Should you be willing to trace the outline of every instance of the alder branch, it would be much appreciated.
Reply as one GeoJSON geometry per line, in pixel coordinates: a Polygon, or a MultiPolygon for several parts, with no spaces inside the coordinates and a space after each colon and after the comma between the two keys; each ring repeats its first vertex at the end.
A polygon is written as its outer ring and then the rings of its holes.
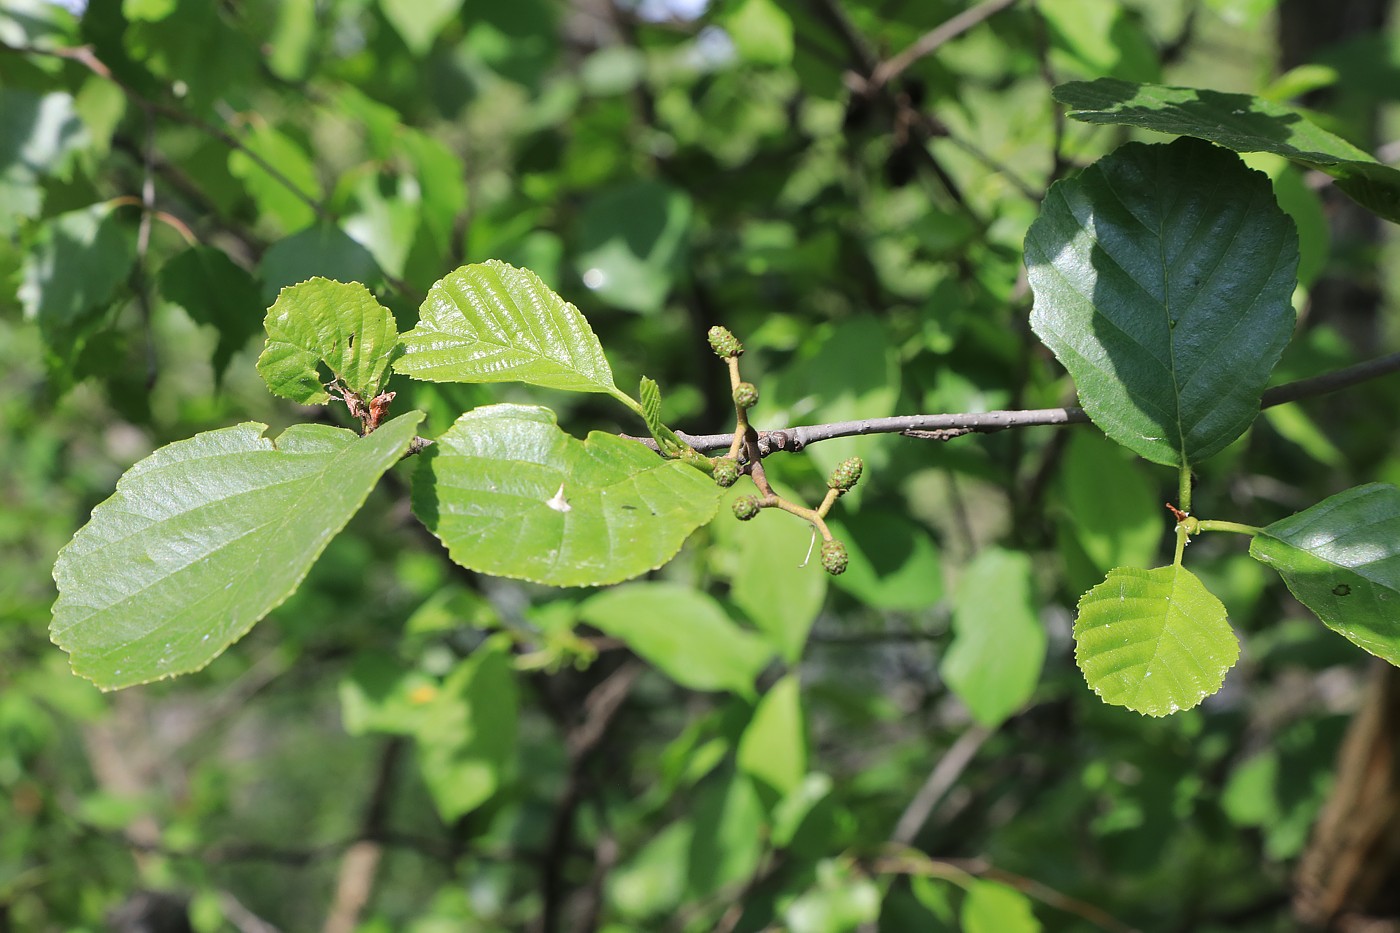
{"type": "MultiPolygon", "coordinates": [[[[777,429],[757,432],[757,451],[764,457],[779,451],[796,452],[813,443],[837,438],[878,434],[901,434],[912,437],[945,441],[971,433],[991,433],[1013,428],[1089,423],[1090,419],[1082,408],[1072,407],[973,413],[928,414],[865,419],[777,429]]],[[[1395,353],[1316,376],[1273,387],[1264,392],[1261,399],[1261,409],[1323,395],[1400,371],[1400,353],[1395,353]]],[[[679,438],[703,454],[727,450],[733,440],[733,432],[698,435],[677,431],[679,438]]],[[[656,450],[658,445],[651,438],[621,435],[656,450]]]]}

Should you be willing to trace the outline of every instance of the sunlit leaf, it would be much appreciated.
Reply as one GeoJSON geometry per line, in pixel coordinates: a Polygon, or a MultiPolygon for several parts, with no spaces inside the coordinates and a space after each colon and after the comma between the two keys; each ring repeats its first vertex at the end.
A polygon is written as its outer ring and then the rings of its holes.
{"type": "Polygon", "coordinates": [[[256,366],[272,393],[302,404],[319,404],[330,400],[319,367],[323,365],[350,390],[366,401],[378,395],[387,377],[388,365],[397,345],[397,331],[393,316],[363,285],[317,278],[283,289],[263,320],[268,337],[266,346],[256,366]]]}
{"type": "Polygon", "coordinates": [[[275,442],[262,436],[267,426],[251,423],[204,433],[159,449],[123,475],[113,496],[93,510],[92,518],[60,553],[53,573],[59,592],[50,629],[53,640],[71,655],[73,670],[108,690],[202,669],[294,591],[332,537],[346,525],[383,474],[406,451],[423,414],[410,411],[362,438],[345,429],[309,424],[291,426],[275,442]]]}
{"type": "Polygon", "coordinates": [[[962,929],[968,933],[1039,933],[1041,925],[1034,915],[1029,899],[1019,891],[998,882],[978,879],[972,882],[964,899],[961,911],[962,929]]]}
{"type": "Polygon", "coordinates": [[[1400,222],[1400,170],[1384,165],[1345,140],[1318,127],[1299,111],[1258,97],[1201,89],[1139,84],[1107,77],[1090,82],[1073,82],[1054,88],[1054,97],[1071,108],[1069,116],[1088,123],[1128,125],[1168,133],[1198,137],[1240,152],[1267,151],[1332,176],[1340,189],[1372,211],[1389,220],[1400,222]]]}
{"type": "Polygon", "coordinates": [[[797,788],[806,773],[807,757],[806,729],[801,700],[800,684],[795,674],[789,674],[773,685],[760,701],[738,744],[736,761],[738,768],[748,774],[761,786],[783,796],[797,788]]]}
{"type": "Polygon", "coordinates": [[[247,272],[232,262],[224,251],[204,246],[194,246],[170,259],[161,269],[158,281],[161,293],[168,300],[183,307],[194,322],[214,326],[219,336],[212,360],[216,380],[220,380],[236,352],[243,348],[259,330],[264,307],[255,281],[247,272]]]}
{"type": "Polygon", "coordinates": [[[1077,661],[1090,687],[1106,702],[1149,715],[1162,716],[1192,707],[1221,688],[1225,674],[1239,658],[1239,643],[1226,618],[1224,606],[1189,572],[1178,564],[1149,570],[1122,568],[1112,570],[1104,581],[1082,596],[1074,629],[1077,661]]]}
{"type": "Polygon", "coordinates": [[[1258,413],[1263,388],[1293,330],[1292,294],[1299,255],[1294,225],[1276,204],[1268,179],[1217,147],[1188,138],[1164,145],[1127,144],[1076,177],[1053,185],[1025,241],[1025,258],[1034,301],[1031,326],[1073,376],[1084,410],[1111,438],[1149,460],[1170,465],[1197,462],[1221,450],[1249,427],[1258,413]]]}
{"type": "Polygon", "coordinates": [[[634,577],[670,561],[691,531],[714,518],[721,492],[703,472],[678,461],[667,461],[639,443],[597,431],[583,442],[559,430],[553,412],[540,407],[505,404],[479,408],[465,414],[425,452],[414,482],[414,512],[446,545],[454,561],[477,571],[559,586],[603,585],[634,577]]]}
{"type": "Polygon", "coordinates": [[[430,50],[437,35],[458,13],[464,0],[378,0],[381,10],[412,52],[420,57],[430,50]]]}
{"type": "Polygon", "coordinates": [[[403,337],[404,356],[394,365],[397,372],[428,381],[479,383],[516,381],[562,390],[620,395],[602,348],[584,316],[541,282],[533,272],[494,261],[461,267],[434,284],[420,310],[420,323],[403,337]]]}
{"type": "Polygon", "coordinates": [[[1252,542],[1250,554],[1279,572],[1294,595],[1329,627],[1369,652],[1400,667],[1400,489],[1387,484],[1368,484],[1338,493],[1304,511],[1266,527],[1252,542]]]}

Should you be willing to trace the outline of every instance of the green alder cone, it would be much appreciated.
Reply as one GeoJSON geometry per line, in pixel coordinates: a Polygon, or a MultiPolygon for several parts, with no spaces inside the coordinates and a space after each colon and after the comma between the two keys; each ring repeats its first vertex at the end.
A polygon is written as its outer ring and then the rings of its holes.
{"type": "Polygon", "coordinates": [[[257,369],[272,393],[301,404],[322,404],[330,400],[318,368],[322,364],[352,392],[365,402],[377,396],[387,380],[389,365],[398,344],[397,328],[391,313],[363,285],[316,278],[283,289],[265,317],[264,326],[268,334],[266,346],[257,363],[257,369]]]}
{"type": "Polygon", "coordinates": [[[1081,598],[1073,632],[1076,643],[1075,657],[1091,689],[1107,702],[1155,717],[1191,708],[1221,688],[1225,674],[1238,660],[1239,643],[1227,620],[1224,607],[1191,572],[1176,564],[1151,570],[1117,568],[1081,598]]]}
{"type": "Polygon", "coordinates": [[[1339,493],[1308,509],[1264,528],[1251,542],[1250,555],[1278,571],[1295,597],[1315,613],[1327,626],[1370,653],[1400,667],[1400,489],[1387,484],[1368,484],[1339,493]]]}
{"type": "Polygon", "coordinates": [[[263,436],[266,425],[251,423],[209,432],[161,448],[131,468],[118,483],[115,494],[93,510],[92,518],[60,553],[52,573],[59,591],[50,628],[52,640],[70,654],[73,670],[105,689],[124,687],[201,669],[292,593],[329,542],[359,509],[383,473],[402,457],[424,415],[415,411],[393,419],[365,438],[345,429],[313,424],[293,425],[274,441],[263,436]]]}
{"type": "Polygon", "coordinates": [[[1072,375],[1084,410],[1108,436],[1147,459],[1171,466],[1196,463],[1225,448],[1252,424],[1271,371],[1293,332],[1298,241],[1292,220],[1277,206],[1268,177],[1244,166],[1237,155],[1198,140],[1185,138],[1166,145],[1127,144],[1071,179],[1054,184],[1025,240],[1025,261],[1034,299],[1031,327],[1072,375]]]}

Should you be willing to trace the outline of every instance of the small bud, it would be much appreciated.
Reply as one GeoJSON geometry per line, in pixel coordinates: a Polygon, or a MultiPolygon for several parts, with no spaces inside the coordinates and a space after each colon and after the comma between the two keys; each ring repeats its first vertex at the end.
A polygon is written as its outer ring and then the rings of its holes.
{"type": "Polygon", "coordinates": [[[739,521],[747,521],[755,517],[761,509],[760,500],[754,496],[744,496],[734,501],[732,508],[735,516],[739,521]]]}
{"type": "Polygon", "coordinates": [[[713,326],[708,333],[708,340],[714,352],[721,358],[734,358],[744,354],[743,346],[728,329],[721,326],[713,326]]]}
{"type": "Polygon", "coordinates": [[[823,543],[821,551],[821,560],[823,568],[831,575],[840,575],[846,571],[848,564],[848,556],[845,546],[839,541],[831,540],[823,543]]]}
{"type": "Polygon", "coordinates": [[[860,479],[863,468],[863,461],[857,457],[853,457],[841,462],[833,471],[828,481],[828,486],[843,493],[853,488],[860,479]]]}
{"type": "Polygon", "coordinates": [[[740,475],[740,470],[738,464],[735,460],[726,457],[713,459],[713,478],[717,485],[723,488],[731,487],[736,483],[740,475]]]}
{"type": "Polygon", "coordinates": [[[745,411],[758,403],[758,391],[752,383],[746,382],[741,382],[733,389],[733,399],[737,407],[745,411]]]}

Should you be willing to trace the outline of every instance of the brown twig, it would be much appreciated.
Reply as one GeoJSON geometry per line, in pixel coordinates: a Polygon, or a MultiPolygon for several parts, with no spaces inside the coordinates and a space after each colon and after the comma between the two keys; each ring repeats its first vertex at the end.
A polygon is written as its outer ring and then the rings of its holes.
{"type": "Polygon", "coordinates": [[[385,743],[380,754],[374,783],[362,820],[361,838],[352,844],[343,854],[334,896],[323,927],[323,933],[351,933],[358,925],[361,914],[371,895],[383,852],[383,844],[377,840],[386,825],[397,765],[406,748],[406,738],[395,736],[385,743]]]}
{"type": "Polygon", "coordinates": [[[890,838],[891,842],[906,845],[911,843],[925,824],[938,803],[957,781],[981,747],[992,735],[992,731],[979,725],[973,725],[963,732],[948,750],[943,753],[923,784],[902,813],[890,838]]]}

